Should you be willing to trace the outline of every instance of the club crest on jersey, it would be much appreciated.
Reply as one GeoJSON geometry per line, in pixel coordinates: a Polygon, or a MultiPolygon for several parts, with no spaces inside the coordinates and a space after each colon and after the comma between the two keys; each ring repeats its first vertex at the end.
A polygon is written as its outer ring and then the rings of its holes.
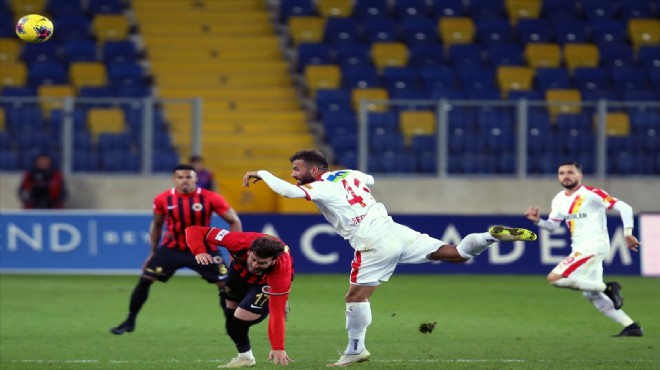
{"type": "Polygon", "coordinates": [[[195,203],[192,205],[192,209],[195,211],[201,211],[203,209],[203,205],[200,203],[195,203]]]}

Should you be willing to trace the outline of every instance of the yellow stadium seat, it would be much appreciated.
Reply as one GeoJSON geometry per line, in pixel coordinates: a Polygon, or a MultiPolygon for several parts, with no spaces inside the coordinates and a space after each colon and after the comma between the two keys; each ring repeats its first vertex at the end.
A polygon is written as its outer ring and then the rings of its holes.
{"type": "Polygon", "coordinates": [[[125,118],[123,110],[119,108],[91,108],[88,112],[88,126],[92,134],[97,138],[100,133],[120,133],[125,131],[125,118]]]}
{"type": "Polygon", "coordinates": [[[4,131],[5,127],[5,112],[3,107],[0,107],[0,131],[4,131]]]}
{"type": "Polygon", "coordinates": [[[453,44],[469,44],[473,42],[475,37],[475,26],[473,21],[471,18],[463,17],[441,17],[438,22],[440,38],[445,46],[449,46],[453,44]]]}
{"type": "Polygon", "coordinates": [[[527,43],[525,49],[525,58],[529,66],[536,68],[541,67],[548,67],[555,68],[559,67],[561,63],[560,50],[559,45],[551,43],[527,43]]]}
{"type": "Polygon", "coordinates": [[[599,52],[598,48],[595,44],[575,43],[569,43],[564,45],[564,59],[567,68],[571,71],[578,67],[591,67],[593,68],[598,67],[599,61],[599,52]]]}
{"type": "Polygon", "coordinates": [[[277,212],[278,207],[277,202],[277,198],[281,196],[272,191],[269,187],[264,184],[258,183],[246,188],[236,185],[242,183],[242,177],[237,174],[227,174],[222,172],[225,167],[213,167],[209,166],[214,173],[219,173],[218,184],[221,193],[236,212],[241,213],[269,213],[277,212]]]}
{"type": "MultiPolygon", "coordinates": [[[[628,136],[630,133],[631,126],[629,117],[626,113],[622,112],[612,112],[606,114],[606,128],[605,128],[607,136],[628,136]]],[[[598,125],[597,124],[598,115],[594,115],[594,125],[598,125]]]]}
{"type": "Polygon", "coordinates": [[[403,134],[407,144],[409,144],[412,136],[417,135],[433,135],[436,131],[436,117],[434,113],[430,111],[402,111],[399,115],[399,123],[400,129],[403,134]]]}
{"type": "Polygon", "coordinates": [[[296,46],[303,43],[318,43],[323,41],[324,33],[325,19],[321,17],[311,16],[293,16],[289,18],[288,26],[290,37],[294,45],[296,46]]]}
{"type": "Polygon", "coordinates": [[[45,10],[46,0],[9,0],[9,5],[17,21],[19,16],[20,17],[24,15],[33,14],[43,14],[44,10],[45,10]]]}
{"type": "Polygon", "coordinates": [[[408,55],[409,55],[407,46],[403,43],[397,42],[377,42],[372,44],[371,51],[371,56],[375,66],[380,70],[386,67],[395,67],[406,66],[408,62],[408,55]]]}
{"type": "Polygon", "coordinates": [[[581,106],[578,104],[582,102],[580,90],[574,89],[547,89],[545,95],[545,99],[548,104],[548,110],[553,119],[558,114],[566,114],[581,113],[581,106]]]}
{"type": "Polygon", "coordinates": [[[27,68],[25,64],[21,62],[3,62],[0,66],[0,87],[7,86],[25,86],[27,79],[27,68]]]}
{"type": "Polygon", "coordinates": [[[531,89],[534,75],[534,71],[531,67],[517,66],[499,66],[497,70],[497,81],[503,98],[507,98],[510,90],[522,90],[526,91],[531,89]]]}
{"type": "Polygon", "coordinates": [[[64,106],[64,97],[75,97],[75,91],[73,87],[68,85],[43,85],[38,88],[38,96],[41,98],[52,98],[50,99],[42,99],[41,107],[44,117],[49,117],[51,110],[58,109],[62,109],[64,106]]]}
{"type": "Polygon", "coordinates": [[[655,19],[631,18],[628,22],[628,30],[629,36],[633,44],[637,48],[643,45],[648,45],[655,46],[660,45],[660,20],[655,19]]]}
{"type": "Polygon", "coordinates": [[[124,40],[128,37],[129,25],[127,18],[123,15],[105,14],[99,14],[94,17],[92,24],[92,28],[99,44],[103,44],[107,41],[113,41],[124,40]]]}
{"type": "Polygon", "coordinates": [[[101,86],[105,86],[107,83],[107,74],[105,64],[101,62],[73,62],[70,66],[70,78],[73,85],[77,88],[92,86],[96,87],[101,86]]]}
{"type": "MultiPolygon", "coordinates": [[[[372,100],[385,100],[389,99],[389,95],[386,89],[382,88],[355,88],[351,90],[352,105],[356,113],[360,107],[361,101],[365,99],[372,100]]],[[[367,110],[374,112],[382,112],[388,110],[387,104],[373,103],[369,103],[367,110]]]]}
{"type": "Polygon", "coordinates": [[[286,198],[278,195],[276,199],[277,201],[277,209],[278,213],[283,214],[320,214],[320,213],[314,202],[305,200],[304,198],[286,198]]]}
{"type": "Polygon", "coordinates": [[[304,73],[306,86],[309,91],[311,96],[314,97],[318,89],[336,89],[341,87],[341,71],[337,65],[307,65],[304,73]]]}
{"type": "Polygon", "coordinates": [[[19,61],[19,57],[22,46],[17,38],[0,38],[0,63],[13,62],[19,61]]]}
{"type": "Polygon", "coordinates": [[[505,5],[506,10],[511,24],[517,24],[518,20],[524,18],[538,18],[540,14],[541,10],[541,0],[506,0],[505,5]]]}
{"type": "Polygon", "coordinates": [[[318,0],[317,7],[320,15],[326,17],[350,17],[352,13],[353,7],[352,0],[318,0]]]}

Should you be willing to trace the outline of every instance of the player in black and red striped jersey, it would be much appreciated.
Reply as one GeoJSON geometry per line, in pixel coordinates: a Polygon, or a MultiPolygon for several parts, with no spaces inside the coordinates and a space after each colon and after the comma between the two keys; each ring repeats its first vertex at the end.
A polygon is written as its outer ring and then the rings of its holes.
{"type": "Polygon", "coordinates": [[[270,314],[268,332],[271,348],[268,358],[275,364],[287,365],[291,360],[285,350],[285,308],[293,277],[293,263],[288,246],[278,238],[265,234],[253,232],[232,232],[217,228],[193,226],[186,229],[187,244],[198,262],[203,266],[214,262],[210,252],[218,250],[215,246],[222,246],[228,250],[232,258],[228,279],[221,293],[221,297],[226,319],[226,331],[237,347],[239,355],[219,368],[234,368],[251,367],[256,365],[249,338],[249,328],[265,319],[270,314]]]}
{"type": "Polygon", "coordinates": [[[227,268],[219,254],[215,253],[213,257],[214,263],[200,266],[186,244],[185,230],[189,225],[210,226],[213,213],[215,213],[228,223],[231,231],[242,231],[242,224],[237,214],[223,197],[216,193],[196,186],[196,174],[193,166],[181,164],[174,168],[173,173],[174,187],[157,195],[153,203],[153,218],[150,229],[151,250],[143,265],[143,272],[130,298],[128,318],[123,322],[109,331],[114,334],[119,335],[125,332],[132,332],[135,328],[137,315],[148,297],[150,288],[154,281],[167,282],[179,268],[187,267],[197,272],[207,281],[216,284],[221,291],[227,276],[227,268]],[[163,236],[163,225],[165,225],[165,233],[163,236]]]}

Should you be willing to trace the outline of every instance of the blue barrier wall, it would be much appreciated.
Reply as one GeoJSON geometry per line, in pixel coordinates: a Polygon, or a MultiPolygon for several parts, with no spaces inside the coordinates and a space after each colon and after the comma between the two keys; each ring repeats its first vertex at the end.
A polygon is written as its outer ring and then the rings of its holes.
{"type": "MultiPolygon", "coordinates": [[[[97,273],[137,273],[149,250],[149,235],[150,213],[60,211],[56,212],[3,212],[0,216],[0,267],[2,271],[97,273]]],[[[352,250],[346,241],[336,235],[321,216],[273,215],[241,215],[245,230],[266,232],[282,238],[291,248],[297,273],[349,273],[352,250]]],[[[497,243],[469,264],[432,263],[417,265],[400,265],[397,273],[470,273],[545,274],[571,251],[568,232],[564,227],[552,234],[542,230],[536,242],[497,243]]],[[[490,226],[500,224],[530,227],[537,232],[535,226],[522,217],[510,216],[394,216],[395,220],[455,245],[468,233],[484,231],[490,226]]],[[[605,267],[606,274],[640,274],[639,255],[628,250],[625,245],[620,218],[612,215],[608,220],[612,250],[605,267]]],[[[219,218],[214,218],[214,226],[225,226],[219,218]]]]}

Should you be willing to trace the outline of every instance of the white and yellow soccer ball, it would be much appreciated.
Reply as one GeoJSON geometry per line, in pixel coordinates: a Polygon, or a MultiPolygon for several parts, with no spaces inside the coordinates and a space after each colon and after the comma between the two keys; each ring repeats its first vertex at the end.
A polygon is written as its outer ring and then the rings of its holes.
{"type": "Polygon", "coordinates": [[[35,14],[32,14],[21,17],[16,26],[16,33],[22,40],[33,43],[41,43],[46,41],[52,37],[54,30],[53,23],[47,18],[41,15],[35,14]]]}

